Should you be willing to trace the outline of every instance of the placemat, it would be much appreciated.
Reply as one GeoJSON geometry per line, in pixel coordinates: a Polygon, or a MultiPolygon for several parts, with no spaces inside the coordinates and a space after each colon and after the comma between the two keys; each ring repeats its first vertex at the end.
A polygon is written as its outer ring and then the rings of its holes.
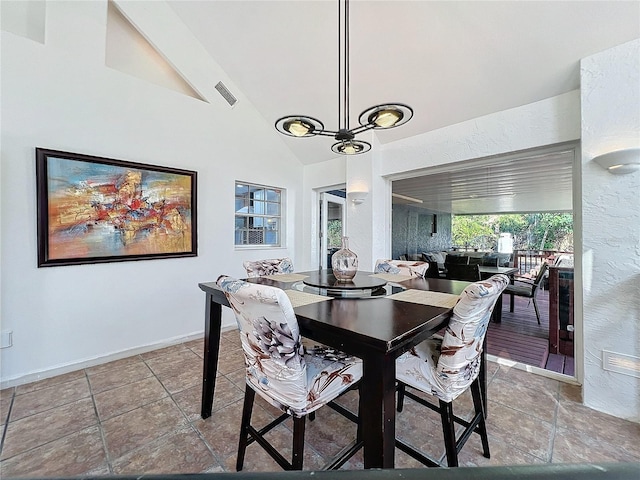
{"type": "Polygon", "coordinates": [[[386,298],[414,303],[434,306],[446,308],[453,308],[459,299],[459,296],[447,293],[411,289],[390,295],[386,298]]]}
{"type": "Polygon", "coordinates": [[[275,274],[262,277],[288,283],[293,282],[300,281],[307,277],[307,275],[304,275],[292,273],[293,274],[275,274]]]}
{"type": "Polygon", "coordinates": [[[380,278],[389,282],[402,282],[410,279],[415,277],[413,277],[409,275],[395,274],[381,273],[376,273],[369,276],[380,278]]]}
{"type": "Polygon", "coordinates": [[[294,308],[305,305],[333,299],[331,297],[323,296],[295,290],[285,290],[285,292],[289,298],[294,308]]]}

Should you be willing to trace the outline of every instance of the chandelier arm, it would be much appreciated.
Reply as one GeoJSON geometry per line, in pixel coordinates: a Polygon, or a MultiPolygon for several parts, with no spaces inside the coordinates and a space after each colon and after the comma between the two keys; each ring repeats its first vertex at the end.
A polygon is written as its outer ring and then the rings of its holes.
{"type": "Polygon", "coordinates": [[[314,133],[317,135],[335,137],[338,133],[337,131],[323,130],[316,130],[314,133]]]}
{"type": "Polygon", "coordinates": [[[349,131],[355,135],[357,135],[358,134],[374,128],[376,126],[375,125],[371,123],[367,123],[369,124],[359,126],[354,128],[349,131]]]}

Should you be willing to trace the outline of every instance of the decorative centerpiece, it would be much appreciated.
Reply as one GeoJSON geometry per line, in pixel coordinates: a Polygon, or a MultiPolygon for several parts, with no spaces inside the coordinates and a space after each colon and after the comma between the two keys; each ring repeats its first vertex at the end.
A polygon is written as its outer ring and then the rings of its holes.
{"type": "Polygon", "coordinates": [[[350,282],[357,273],[358,265],[357,255],[348,248],[348,237],[343,236],[341,249],[335,252],[332,256],[331,262],[332,266],[333,274],[338,281],[343,282],[350,282]]]}

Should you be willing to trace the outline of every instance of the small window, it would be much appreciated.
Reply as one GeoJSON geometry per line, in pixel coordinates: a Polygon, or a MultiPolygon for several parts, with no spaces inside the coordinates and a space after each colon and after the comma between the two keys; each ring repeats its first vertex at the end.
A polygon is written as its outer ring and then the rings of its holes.
{"type": "Polygon", "coordinates": [[[277,247],[282,246],[282,232],[283,228],[282,207],[284,196],[283,189],[237,181],[235,187],[235,246],[270,246],[277,247]]]}

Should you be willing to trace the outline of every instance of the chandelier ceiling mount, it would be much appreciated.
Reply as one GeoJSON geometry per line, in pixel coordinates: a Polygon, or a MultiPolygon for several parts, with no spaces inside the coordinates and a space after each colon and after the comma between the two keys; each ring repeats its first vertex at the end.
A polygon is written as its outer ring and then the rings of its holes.
{"type": "Polygon", "coordinates": [[[349,155],[365,153],[371,149],[371,145],[367,142],[355,139],[356,135],[368,130],[393,128],[407,123],[413,116],[413,109],[404,103],[387,103],[373,106],[362,112],[358,118],[360,125],[354,128],[349,128],[349,0],[338,0],[338,54],[339,58],[338,87],[338,121],[339,127],[337,131],[326,130],[323,123],[318,119],[304,115],[289,115],[278,119],[275,123],[275,127],[280,133],[290,136],[304,138],[318,135],[334,137],[337,142],[332,145],[331,150],[335,153],[349,155]]]}

